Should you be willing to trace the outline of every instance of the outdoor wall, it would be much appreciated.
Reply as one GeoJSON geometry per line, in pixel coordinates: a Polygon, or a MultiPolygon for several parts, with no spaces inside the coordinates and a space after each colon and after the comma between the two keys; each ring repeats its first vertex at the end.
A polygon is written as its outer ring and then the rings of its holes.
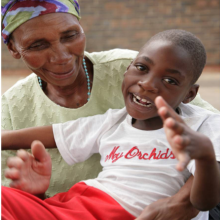
{"type": "MultiPolygon", "coordinates": [[[[220,65],[220,0],[134,0],[78,0],[81,7],[81,22],[87,37],[87,52],[107,50],[115,48],[124,48],[137,50],[153,35],[161,31],[175,28],[187,30],[199,37],[205,46],[208,58],[207,63],[209,65],[220,65]]],[[[5,45],[2,45],[2,69],[24,69],[24,66],[21,61],[16,60],[11,57],[5,45]]]]}

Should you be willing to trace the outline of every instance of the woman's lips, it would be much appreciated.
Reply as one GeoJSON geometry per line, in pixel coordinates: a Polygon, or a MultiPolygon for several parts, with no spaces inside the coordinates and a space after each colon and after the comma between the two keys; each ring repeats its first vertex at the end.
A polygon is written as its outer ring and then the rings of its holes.
{"type": "Polygon", "coordinates": [[[50,74],[53,78],[60,79],[65,79],[69,77],[73,74],[74,74],[74,68],[73,68],[69,71],[61,72],[57,73],[50,71],[46,69],[43,70],[47,72],[46,73],[50,74]]]}

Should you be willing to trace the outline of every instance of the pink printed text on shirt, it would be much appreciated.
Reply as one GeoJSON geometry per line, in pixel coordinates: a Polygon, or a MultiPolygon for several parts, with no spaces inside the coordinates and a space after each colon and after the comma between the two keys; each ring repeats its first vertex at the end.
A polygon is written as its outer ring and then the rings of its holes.
{"type": "Polygon", "coordinates": [[[126,153],[122,152],[117,152],[120,147],[121,146],[115,146],[111,152],[111,153],[106,156],[105,162],[109,160],[112,160],[112,164],[121,158],[130,159],[137,158],[140,160],[150,160],[169,159],[175,159],[175,157],[172,151],[168,147],[165,151],[157,150],[155,147],[150,153],[144,152],[143,152],[136,146],[133,147],[128,151],[126,153]]]}

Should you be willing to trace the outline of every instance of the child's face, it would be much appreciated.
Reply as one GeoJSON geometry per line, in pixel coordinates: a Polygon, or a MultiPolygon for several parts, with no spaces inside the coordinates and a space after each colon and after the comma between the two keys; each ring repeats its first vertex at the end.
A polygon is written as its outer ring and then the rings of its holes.
{"type": "Polygon", "coordinates": [[[126,107],[129,114],[134,118],[140,120],[144,120],[156,117],[158,116],[156,107],[154,103],[156,96],[162,96],[169,105],[175,109],[181,102],[187,103],[191,101],[195,96],[197,92],[191,84],[192,78],[191,61],[187,51],[180,47],[174,46],[171,42],[159,40],[152,42],[144,47],[140,52],[137,57],[128,68],[125,74],[122,89],[126,107]]]}

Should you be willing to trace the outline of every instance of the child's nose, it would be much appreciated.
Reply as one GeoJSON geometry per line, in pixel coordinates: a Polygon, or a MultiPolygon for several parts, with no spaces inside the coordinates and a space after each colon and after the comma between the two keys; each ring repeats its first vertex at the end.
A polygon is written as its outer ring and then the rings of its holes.
{"type": "Polygon", "coordinates": [[[144,79],[139,81],[138,84],[143,90],[148,91],[153,93],[157,93],[159,91],[158,89],[158,85],[157,80],[153,77],[150,78],[150,77],[146,79],[144,79]]]}

